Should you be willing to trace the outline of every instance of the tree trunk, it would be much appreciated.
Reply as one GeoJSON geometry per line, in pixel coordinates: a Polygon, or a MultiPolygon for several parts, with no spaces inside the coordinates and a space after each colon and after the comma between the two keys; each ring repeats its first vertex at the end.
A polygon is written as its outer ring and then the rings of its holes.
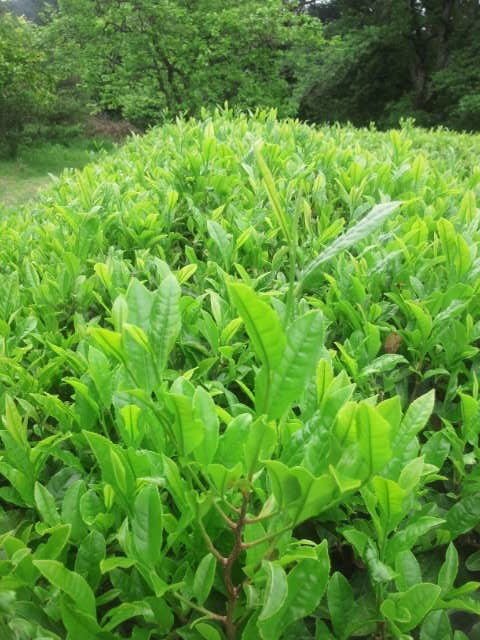
{"type": "Polygon", "coordinates": [[[455,0],[443,0],[443,5],[439,29],[438,50],[437,55],[436,68],[440,70],[446,67],[449,57],[449,48],[448,46],[450,37],[453,31],[453,13],[455,6],[455,0]]]}

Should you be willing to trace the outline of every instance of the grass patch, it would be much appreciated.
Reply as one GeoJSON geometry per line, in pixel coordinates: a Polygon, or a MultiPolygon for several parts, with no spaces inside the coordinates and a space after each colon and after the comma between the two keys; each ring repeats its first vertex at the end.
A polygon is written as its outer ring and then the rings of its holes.
{"type": "Polygon", "coordinates": [[[77,169],[81,168],[101,155],[112,150],[115,145],[110,141],[99,139],[80,139],[68,145],[49,143],[22,148],[14,160],[0,160],[0,206],[13,207],[24,204],[36,196],[39,190],[49,185],[52,180],[51,176],[60,174],[66,168],[77,169]]]}

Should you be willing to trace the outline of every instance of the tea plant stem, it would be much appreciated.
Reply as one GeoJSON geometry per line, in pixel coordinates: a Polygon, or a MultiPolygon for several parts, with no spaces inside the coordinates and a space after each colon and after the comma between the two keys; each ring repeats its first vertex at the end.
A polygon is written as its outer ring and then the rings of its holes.
{"type": "Polygon", "coordinates": [[[213,504],[213,505],[216,510],[229,527],[234,531],[236,527],[236,523],[231,519],[225,513],[220,507],[216,501],[214,499],[213,504]]]}
{"type": "Polygon", "coordinates": [[[240,593],[240,587],[233,582],[232,573],[233,568],[244,548],[242,539],[248,505],[250,498],[250,493],[244,492],[240,514],[234,530],[234,542],[230,553],[223,565],[224,582],[227,591],[228,599],[226,607],[225,631],[229,640],[235,640],[236,636],[236,626],[234,620],[235,607],[240,593]]]}
{"type": "Polygon", "coordinates": [[[179,592],[174,591],[173,594],[177,599],[191,608],[205,616],[209,617],[210,619],[225,623],[225,616],[220,615],[194,603],[180,594],[179,592]]]}
{"type": "Polygon", "coordinates": [[[294,526],[291,524],[277,531],[262,537],[256,540],[242,544],[242,549],[248,549],[272,540],[284,533],[291,530],[294,526]]]}
{"type": "Polygon", "coordinates": [[[207,487],[206,486],[202,481],[200,477],[196,471],[190,466],[186,466],[185,468],[187,469],[193,480],[197,485],[197,486],[200,490],[201,491],[207,491],[207,487]]]}
{"type": "MultiPolygon", "coordinates": [[[[380,606],[383,601],[384,597],[382,585],[377,585],[375,589],[376,600],[377,606],[377,610],[380,611],[380,606]]],[[[385,636],[385,621],[380,619],[377,623],[377,630],[379,639],[384,640],[385,636]]]]}
{"type": "Polygon", "coordinates": [[[217,559],[223,566],[227,560],[216,548],[206,530],[203,524],[201,517],[198,517],[198,522],[200,530],[209,550],[217,559]]]}

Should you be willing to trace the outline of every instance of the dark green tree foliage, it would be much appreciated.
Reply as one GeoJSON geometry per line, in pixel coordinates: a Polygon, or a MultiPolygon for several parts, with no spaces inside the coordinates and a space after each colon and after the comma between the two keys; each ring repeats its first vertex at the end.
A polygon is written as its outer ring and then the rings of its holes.
{"type": "Polygon", "coordinates": [[[358,125],[374,120],[384,125],[395,125],[401,117],[414,116],[420,124],[430,125],[445,124],[459,128],[474,129],[480,127],[480,64],[478,66],[480,33],[480,5],[478,0],[402,0],[332,0],[331,2],[307,3],[306,8],[324,22],[328,45],[324,50],[321,63],[315,72],[316,80],[313,90],[304,98],[301,110],[303,116],[314,121],[333,120],[350,120],[358,125]]]}
{"type": "Polygon", "coordinates": [[[100,108],[127,118],[144,125],[159,121],[165,114],[174,115],[180,112],[198,113],[200,108],[228,101],[244,108],[263,106],[276,106],[282,115],[295,115],[320,51],[322,25],[304,14],[297,14],[280,0],[252,0],[233,4],[218,0],[179,1],[175,0],[133,0],[95,2],[91,0],[62,0],[57,25],[69,49],[77,43],[78,65],[88,89],[100,108]]]}

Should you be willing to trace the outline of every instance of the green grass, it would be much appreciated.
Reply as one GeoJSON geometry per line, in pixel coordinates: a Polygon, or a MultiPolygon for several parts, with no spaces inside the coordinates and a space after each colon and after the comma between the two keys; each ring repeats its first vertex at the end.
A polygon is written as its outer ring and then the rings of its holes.
{"type": "Polygon", "coordinates": [[[0,160],[0,206],[13,207],[24,204],[36,196],[41,189],[52,183],[52,175],[59,175],[66,168],[79,169],[113,148],[113,144],[109,141],[97,139],[79,139],[68,145],[47,143],[21,149],[17,157],[13,160],[0,160]]]}

